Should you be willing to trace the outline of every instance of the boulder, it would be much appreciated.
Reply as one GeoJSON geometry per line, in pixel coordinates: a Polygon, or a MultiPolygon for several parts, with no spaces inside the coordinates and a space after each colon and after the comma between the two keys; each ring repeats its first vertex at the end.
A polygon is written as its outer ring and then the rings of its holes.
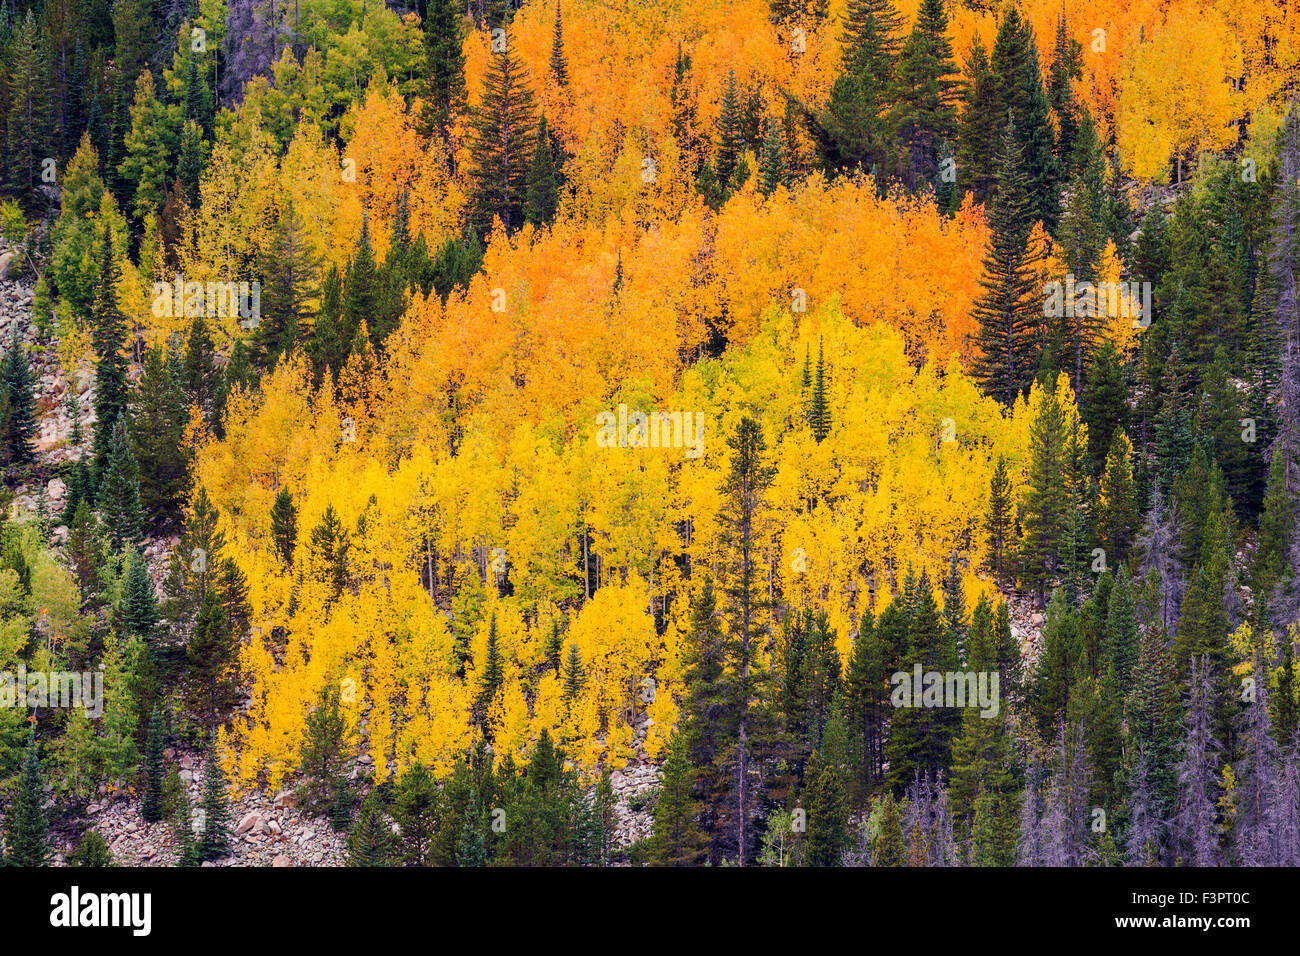
{"type": "Polygon", "coordinates": [[[248,812],[238,823],[235,830],[236,835],[243,834],[252,830],[262,830],[266,824],[260,812],[254,810],[248,812]]]}

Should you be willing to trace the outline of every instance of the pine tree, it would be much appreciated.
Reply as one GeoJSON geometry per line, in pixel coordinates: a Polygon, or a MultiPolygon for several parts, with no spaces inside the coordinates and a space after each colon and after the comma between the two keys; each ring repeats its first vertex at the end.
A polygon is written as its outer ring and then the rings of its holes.
{"type": "Polygon", "coordinates": [[[697,865],[705,856],[705,841],[696,824],[697,809],[693,796],[693,776],[688,741],[679,729],[670,738],[662,771],[660,788],[653,810],[654,823],[647,847],[647,861],[653,865],[662,866],[697,865]]]}
{"type": "Polygon", "coordinates": [[[217,429],[223,402],[223,383],[221,374],[215,363],[215,347],[202,316],[197,316],[192,323],[186,346],[182,384],[189,405],[197,405],[209,427],[217,429]]]}
{"type": "Polygon", "coordinates": [[[400,828],[399,842],[402,861],[407,865],[428,866],[432,840],[437,826],[439,791],[435,780],[421,762],[417,761],[404,772],[395,789],[393,803],[394,817],[400,828]]]}
{"type": "Polygon", "coordinates": [[[1082,79],[1082,47],[1070,34],[1063,7],[1058,15],[1052,61],[1047,83],[1047,95],[1049,104],[1057,120],[1057,157],[1063,171],[1069,171],[1080,121],[1079,108],[1071,87],[1072,81],[1082,79]]]}
{"type": "Polygon", "coordinates": [[[617,820],[617,802],[613,789],[611,772],[607,767],[601,774],[596,784],[589,792],[589,811],[587,815],[585,857],[596,866],[607,866],[610,861],[617,820]]]}
{"type": "MultiPolygon", "coordinates": [[[[1080,283],[1100,281],[1101,259],[1107,239],[1102,221],[1104,194],[1103,161],[1091,119],[1085,114],[1085,120],[1077,136],[1076,151],[1087,155],[1077,157],[1075,174],[1066,192],[1066,203],[1056,233],[1063,249],[1066,272],[1080,283]]],[[[1086,395],[1084,374],[1104,334],[1109,306],[1106,293],[1076,288],[1069,302],[1062,294],[1057,316],[1049,324],[1051,368],[1069,372],[1076,394],[1086,395]]]]}
{"type": "Polygon", "coordinates": [[[1165,638],[1158,628],[1150,628],[1141,636],[1141,648],[1125,705],[1125,719],[1129,735],[1127,748],[1129,793],[1135,795],[1140,783],[1146,787],[1146,808],[1155,820],[1168,820],[1175,806],[1177,790],[1176,767],[1180,734],[1178,724],[1180,706],[1173,662],[1165,645],[1165,638]],[[1138,767],[1135,762],[1140,754],[1145,766],[1138,767]]]}
{"type": "Polygon", "coordinates": [[[544,653],[547,664],[558,679],[561,675],[563,648],[563,640],[560,619],[558,614],[552,619],[551,628],[545,644],[544,653]]]}
{"type": "Polygon", "coordinates": [[[976,201],[987,204],[995,188],[995,176],[1002,147],[1002,127],[999,114],[997,80],[992,71],[986,50],[977,34],[972,43],[965,65],[965,90],[958,128],[956,160],[959,184],[972,191],[976,201]]]}
{"type": "Polygon", "coordinates": [[[1071,686],[1081,665],[1084,651],[1078,632],[1079,617],[1068,604],[1065,588],[1056,588],[1047,605],[1037,664],[1029,683],[1026,702],[1028,709],[1037,721],[1039,731],[1046,740],[1056,732],[1067,711],[1071,686]]]}
{"type": "Polygon", "coordinates": [[[753,765],[771,731],[770,714],[762,705],[761,690],[768,678],[757,652],[765,634],[767,600],[756,557],[762,509],[766,493],[775,476],[775,469],[764,461],[766,446],[760,424],[752,418],[744,417],[727,441],[732,456],[722,483],[721,537],[727,559],[724,591],[727,597],[731,683],[731,705],[735,710],[736,733],[727,754],[724,750],[723,766],[734,767],[734,797],[729,803],[728,843],[736,849],[738,864],[744,867],[756,838],[752,821],[758,802],[751,774],[762,767],[753,765]]]}
{"type": "Polygon", "coordinates": [[[995,715],[985,716],[977,707],[967,707],[963,713],[960,735],[954,740],[950,794],[953,814],[959,818],[970,816],[972,840],[978,846],[972,848],[972,855],[979,855],[991,865],[1011,865],[1015,855],[1014,821],[1015,778],[1014,774],[1013,741],[1006,728],[1006,715],[1002,709],[995,715]]]}
{"type": "Polygon", "coordinates": [[[97,503],[108,537],[110,547],[116,552],[135,547],[141,540],[144,526],[144,517],[140,497],[139,469],[129,443],[125,415],[118,418],[107,453],[107,462],[102,482],[97,495],[97,503]]]}
{"type": "Polygon", "coordinates": [[[532,162],[529,169],[526,192],[525,215],[526,221],[536,226],[546,225],[554,218],[559,202],[557,158],[553,149],[545,115],[543,114],[538,123],[532,162]]]}
{"type": "Polygon", "coordinates": [[[678,39],[672,86],[669,92],[671,111],[671,128],[674,139],[682,148],[684,164],[689,176],[693,178],[700,174],[702,151],[696,126],[697,118],[697,104],[695,91],[688,82],[691,69],[690,56],[678,39]]]}
{"type": "Polygon", "coordinates": [[[164,588],[167,599],[166,616],[169,620],[187,625],[195,620],[211,583],[216,579],[223,555],[225,536],[218,526],[218,513],[208,496],[205,488],[201,485],[195,492],[180,542],[174,551],[164,588]]]}
{"type": "MultiPolygon", "coordinates": [[[[196,122],[187,121],[182,128],[176,170],[176,183],[179,183],[184,202],[192,208],[200,202],[200,180],[205,169],[207,152],[201,129],[196,122]]],[[[169,190],[167,202],[173,202],[174,190],[169,190]]]]}
{"type": "Polygon", "coordinates": [[[429,0],[425,13],[423,26],[426,59],[424,105],[421,121],[423,135],[437,134],[448,144],[450,131],[456,119],[464,109],[466,96],[461,31],[461,16],[455,0],[429,0]]]}
{"type": "Polygon", "coordinates": [[[153,347],[145,354],[141,379],[132,401],[129,434],[132,454],[138,464],[140,505],[154,521],[170,521],[179,510],[189,482],[189,461],[184,445],[184,431],[188,421],[188,407],[180,384],[174,376],[161,348],[153,347]]]}
{"type": "Polygon", "coordinates": [[[731,706],[730,689],[723,679],[727,658],[728,644],[722,630],[712,578],[706,577],[702,590],[693,602],[683,655],[685,696],[682,702],[682,724],[690,747],[691,761],[697,780],[696,793],[699,798],[700,825],[710,841],[710,862],[718,862],[723,839],[719,807],[727,798],[728,777],[723,764],[726,742],[734,738],[734,710],[731,706]]]}
{"type": "MultiPolygon", "coordinates": [[[[1277,186],[1270,210],[1265,272],[1272,289],[1272,308],[1265,318],[1268,337],[1282,346],[1276,361],[1278,378],[1274,397],[1280,411],[1280,421],[1272,452],[1281,462],[1278,475],[1272,483],[1279,498],[1270,514],[1273,532],[1286,531],[1285,567],[1300,568],[1300,536],[1295,529],[1300,526],[1300,296],[1297,291],[1297,278],[1300,274],[1300,184],[1300,111],[1293,102],[1280,137],[1277,186]]],[[[1273,612],[1280,620],[1293,622],[1300,607],[1300,588],[1286,587],[1273,595],[1273,612]]]]}
{"type": "Polygon", "coordinates": [[[361,804],[357,819],[348,837],[348,865],[356,867],[375,867],[391,865],[396,852],[396,839],[390,827],[387,816],[379,799],[379,790],[375,787],[361,804]]]}
{"type": "Polygon", "coordinates": [[[740,91],[734,70],[730,70],[723,91],[717,123],[717,129],[719,141],[713,168],[723,198],[729,196],[741,183],[742,156],[746,147],[745,125],[740,91]]]}
{"type": "Polygon", "coordinates": [[[5,180],[28,202],[34,201],[39,181],[42,160],[50,151],[49,134],[51,119],[48,82],[42,37],[33,12],[29,9],[13,31],[6,49],[6,87],[7,115],[4,123],[7,136],[5,180]]]}
{"type": "MultiPolygon", "coordinates": [[[[1120,771],[1123,759],[1123,691],[1112,670],[1107,669],[1100,679],[1091,675],[1075,683],[1078,688],[1073,706],[1083,724],[1088,759],[1092,768],[1089,799],[1093,807],[1100,807],[1109,813],[1120,805],[1120,771]]],[[[1112,849],[1107,846],[1094,846],[1091,850],[1099,855],[1097,862],[1112,849]]]]}
{"type": "Polygon", "coordinates": [[[972,816],[969,861],[971,866],[1013,866],[1016,861],[1018,826],[1016,811],[1016,800],[1014,795],[1007,796],[984,792],[975,798],[972,816]]]}
{"type": "Polygon", "coordinates": [[[351,339],[345,338],[342,322],[343,279],[337,266],[331,266],[322,286],[321,306],[312,328],[310,350],[317,380],[321,379],[329,372],[335,378],[346,362],[351,339]]]}
{"type": "Polygon", "coordinates": [[[879,867],[898,867],[906,864],[906,851],[904,843],[902,817],[897,803],[892,793],[887,791],[883,797],[880,827],[872,846],[872,855],[873,865],[879,867]]]}
{"type": "Polygon", "coordinates": [[[8,465],[11,456],[9,451],[11,411],[7,390],[0,386],[0,465],[8,465]]]}
{"type": "Polygon", "coordinates": [[[278,492],[270,514],[271,522],[271,535],[276,553],[287,567],[292,567],[297,541],[297,509],[294,504],[293,495],[287,487],[282,487],[278,492]]]}
{"type": "Polygon", "coordinates": [[[41,768],[34,728],[28,734],[27,744],[18,779],[18,785],[11,812],[8,830],[8,862],[12,865],[31,867],[45,866],[51,852],[48,833],[48,825],[44,811],[45,793],[41,775],[41,768]]]}
{"type": "Polygon", "coordinates": [[[903,46],[894,73],[896,125],[901,139],[909,153],[909,172],[905,178],[913,188],[924,182],[934,182],[937,174],[939,145],[955,136],[956,111],[953,105],[955,81],[951,78],[956,74],[951,46],[947,37],[948,18],[943,0],[922,0],[912,32],[903,46]]]}
{"type": "Polygon", "coordinates": [[[1001,685],[1006,695],[1016,695],[1022,691],[1024,683],[1024,662],[1022,658],[1022,647],[1012,633],[1010,619],[1009,602],[1000,600],[994,611],[991,629],[992,643],[996,650],[1001,685]]]}
{"type": "MultiPolygon", "coordinates": [[[[499,694],[504,682],[504,664],[500,651],[496,617],[495,612],[490,620],[484,655],[480,671],[479,684],[475,707],[476,719],[481,726],[488,727],[489,711],[499,694]]],[[[571,659],[575,656],[576,645],[571,645],[570,654],[571,659]]],[[[566,687],[569,678],[566,674],[566,687]]]]}
{"type": "Polygon", "coordinates": [[[1251,574],[1254,592],[1258,595],[1259,608],[1281,626],[1286,623],[1285,610],[1292,602],[1292,593],[1297,585],[1295,565],[1289,561],[1299,529],[1293,504],[1287,494],[1287,466],[1285,445],[1276,442],[1270,463],[1263,508],[1258,524],[1258,545],[1251,574]],[[1275,609],[1282,614],[1268,614],[1275,609]]]}
{"type": "Polygon", "coordinates": [[[1108,666],[1117,687],[1126,687],[1139,658],[1140,648],[1135,595],[1127,566],[1122,564],[1115,577],[1108,601],[1105,624],[1105,640],[1103,670],[1108,666]]]}
{"type": "Polygon", "coordinates": [[[349,537],[332,506],[327,506],[319,524],[312,531],[310,537],[310,550],[312,566],[325,582],[332,586],[331,601],[336,599],[348,584],[348,557],[351,546],[349,537]]]}
{"type": "Polygon", "coordinates": [[[163,735],[161,715],[155,707],[149,723],[145,759],[145,783],[141,814],[145,822],[159,822],[163,817],[162,807],[163,763],[163,735]]]}
{"type": "Polygon", "coordinates": [[[567,60],[564,50],[563,33],[560,2],[557,0],[551,52],[549,62],[551,72],[560,88],[568,87],[569,83],[567,60]]]}
{"type": "Polygon", "coordinates": [[[203,794],[201,803],[203,824],[197,840],[197,854],[200,861],[214,860],[229,853],[230,834],[228,828],[230,811],[225,782],[217,757],[215,749],[209,746],[205,759],[203,794]]]}
{"type": "Polygon", "coordinates": [[[883,771],[883,742],[885,718],[887,709],[884,650],[870,609],[864,612],[845,674],[846,713],[849,730],[850,765],[853,772],[854,796],[859,799],[865,792],[867,785],[879,779],[883,771]]]}
{"type": "Polygon", "coordinates": [[[206,58],[193,51],[183,51],[185,61],[181,100],[181,116],[187,125],[193,123],[202,133],[211,133],[213,125],[215,103],[212,91],[207,80],[207,70],[201,61],[206,58]]]}
{"type": "MultiPolygon", "coordinates": [[[[341,308],[340,331],[344,338],[355,347],[359,330],[373,319],[377,311],[379,290],[377,269],[369,234],[368,218],[363,215],[362,227],[356,249],[347,270],[343,283],[343,292],[341,308]]],[[[330,365],[336,376],[341,371],[352,348],[338,357],[339,365],[330,365]]]]}
{"type": "Polygon", "coordinates": [[[78,35],[75,42],[71,70],[69,74],[64,95],[61,152],[65,155],[72,152],[85,130],[85,101],[87,89],[87,74],[86,47],[82,36],[78,35]]]}
{"type": "Polygon", "coordinates": [[[984,527],[988,543],[986,562],[988,569],[1000,579],[1008,567],[1014,532],[1014,505],[1006,459],[1000,456],[990,480],[989,500],[984,522],[984,527]]]}
{"type": "Polygon", "coordinates": [[[87,86],[85,93],[86,112],[85,135],[89,139],[95,150],[98,158],[98,170],[101,177],[106,177],[105,161],[110,143],[110,131],[101,102],[101,82],[96,78],[92,78],[92,83],[87,86]]]}
{"type": "MultiPolygon", "coordinates": [[[[118,170],[126,155],[125,138],[131,127],[130,113],[131,81],[124,69],[119,69],[114,76],[107,148],[102,152],[105,183],[111,190],[119,208],[130,208],[132,199],[129,186],[118,170]]],[[[137,72],[128,75],[138,76],[137,72]]]]}
{"type": "Polygon", "coordinates": [[[831,419],[827,390],[828,384],[822,343],[819,337],[819,355],[813,382],[808,415],[809,425],[816,441],[820,443],[830,433],[831,419]]]}
{"type": "Polygon", "coordinates": [[[1050,120],[1048,99],[1043,84],[1038,53],[1032,27],[1015,7],[1009,7],[1003,15],[991,56],[991,68],[996,78],[1000,94],[997,116],[1000,124],[1003,117],[1009,117],[1007,124],[1013,131],[1018,147],[1031,220],[1041,220],[1049,231],[1055,228],[1058,210],[1059,167],[1055,154],[1055,137],[1050,120]]]}
{"type": "Polygon", "coordinates": [[[205,715],[209,728],[217,725],[219,716],[232,701],[235,688],[235,667],[239,643],[231,632],[227,616],[221,604],[216,588],[205,589],[196,624],[186,650],[192,684],[192,696],[196,712],[205,715]]]}
{"type": "Polygon", "coordinates": [[[113,248],[113,236],[109,222],[105,221],[99,250],[99,266],[97,287],[91,317],[92,346],[96,356],[94,457],[96,476],[102,476],[109,465],[116,425],[126,412],[128,403],[127,358],[123,351],[126,340],[126,320],[118,305],[117,284],[120,280],[120,270],[113,248]]]}
{"type": "Polygon", "coordinates": [[[571,706],[580,697],[585,686],[585,674],[580,653],[576,644],[570,644],[563,669],[563,682],[562,697],[566,704],[571,706]]]}
{"type": "MultiPolygon", "coordinates": [[[[1113,343],[1104,340],[1095,350],[1086,373],[1087,388],[1079,397],[1080,416],[1087,426],[1091,474],[1104,473],[1106,461],[1117,431],[1125,431],[1127,438],[1129,390],[1121,357],[1113,343]]],[[[1130,441],[1129,452],[1131,458],[1132,446],[1130,441]]],[[[1128,474],[1132,475],[1131,463],[1128,474]]]]}
{"type": "Polygon", "coordinates": [[[980,327],[975,339],[979,352],[971,370],[986,392],[1010,406],[1032,381],[1038,360],[1036,344],[1040,319],[1032,263],[1027,245],[1032,223],[1032,210],[1023,160],[1023,152],[1013,123],[1006,128],[996,169],[996,192],[989,215],[990,241],[983,262],[982,292],[974,311],[980,327]]]}
{"type": "Polygon", "coordinates": [[[198,867],[202,862],[199,857],[198,840],[194,832],[194,814],[186,790],[182,788],[174,817],[174,828],[177,847],[177,856],[176,865],[183,867],[198,867]]]}
{"type": "Polygon", "coordinates": [[[891,92],[894,61],[898,51],[900,19],[891,0],[850,0],[844,23],[842,72],[833,83],[827,108],[816,119],[812,130],[825,165],[832,170],[848,170],[858,167],[876,172],[879,178],[886,175],[892,163],[896,133],[891,115],[891,92]]]}
{"type": "Polygon", "coordinates": [[[137,552],[131,551],[128,557],[127,571],[123,597],[122,628],[124,633],[138,635],[147,641],[152,637],[159,622],[159,615],[152,582],[146,561],[137,552]]]}
{"type": "Polygon", "coordinates": [[[846,762],[848,742],[837,700],[827,723],[820,750],[814,752],[809,761],[807,774],[808,788],[807,826],[802,855],[804,866],[838,866],[849,843],[849,799],[846,762]]]}
{"type": "Polygon", "coordinates": [[[8,461],[15,464],[34,461],[32,441],[38,429],[36,418],[36,405],[28,360],[19,335],[19,324],[15,321],[10,347],[0,368],[7,404],[3,417],[6,427],[5,444],[4,448],[8,461]]]}
{"type": "Polygon", "coordinates": [[[334,798],[331,809],[331,825],[334,830],[341,833],[350,831],[352,824],[352,798],[346,777],[338,776],[335,781],[334,792],[334,798]]]}
{"type": "Polygon", "coordinates": [[[1066,425],[1062,409],[1054,394],[1044,392],[1039,407],[1030,427],[1028,478],[1020,509],[1023,536],[1019,552],[1020,578],[1035,587],[1041,597],[1061,565],[1061,547],[1070,501],[1066,480],[1066,425]]]}
{"type": "Polygon", "coordinates": [[[1232,704],[1232,680],[1230,670],[1233,657],[1229,644],[1230,622],[1224,603],[1224,595],[1228,586],[1228,553],[1221,544],[1207,542],[1203,559],[1193,568],[1179,617],[1177,633],[1173,645],[1174,657],[1180,669],[1185,669],[1193,656],[1204,658],[1207,674],[1218,690],[1219,703],[1216,709],[1216,731],[1227,740],[1227,723],[1232,704]]]}
{"type": "Polygon", "coordinates": [[[98,868],[109,867],[113,865],[113,858],[107,843],[97,830],[87,829],[77,847],[67,859],[67,866],[90,868],[98,868]]]}
{"type": "MultiPolygon", "coordinates": [[[[952,740],[958,730],[961,714],[956,708],[942,709],[922,706],[922,701],[912,700],[911,706],[895,707],[885,751],[889,766],[888,781],[895,793],[902,793],[917,773],[932,775],[947,771],[950,762],[952,740]]],[[[924,570],[919,577],[909,573],[905,580],[901,601],[907,617],[907,646],[899,670],[911,672],[918,663],[923,672],[932,671],[946,673],[958,669],[957,648],[943,626],[928,573],[924,570]]]]}
{"type": "Polygon", "coordinates": [[[957,649],[959,661],[965,661],[967,656],[965,646],[967,631],[964,590],[961,573],[958,567],[956,551],[950,557],[949,566],[943,581],[943,624],[947,634],[947,640],[957,649]]]}
{"type": "Polygon", "coordinates": [[[157,96],[152,73],[146,71],[141,73],[135,84],[134,98],[130,110],[130,128],[125,133],[123,143],[125,154],[117,169],[123,190],[131,199],[130,207],[138,221],[143,221],[148,213],[159,211],[166,197],[166,190],[178,141],[174,116],[157,96]]]}
{"type": "Polygon", "coordinates": [[[1285,749],[1289,748],[1296,737],[1296,732],[1300,725],[1300,699],[1297,694],[1295,647],[1290,641],[1284,643],[1281,665],[1274,671],[1270,700],[1273,706],[1271,716],[1279,746],[1285,749]]]}
{"type": "Polygon", "coordinates": [[[290,198],[277,220],[272,239],[260,269],[263,276],[261,311],[252,340],[251,359],[258,370],[271,371],[280,357],[292,351],[304,334],[311,306],[319,294],[320,262],[307,241],[305,224],[290,198]]]}
{"type": "Polygon", "coordinates": [[[507,232],[523,224],[529,173],[536,134],[535,103],[525,66],[516,54],[508,35],[508,27],[504,27],[499,47],[495,45],[484,80],[484,90],[479,106],[472,110],[470,119],[472,154],[470,176],[473,192],[471,223],[480,235],[490,230],[494,217],[499,217],[507,232]]]}
{"type": "Polygon", "coordinates": [[[1100,495],[1098,503],[1097,530],[1105,546],[1108,560],[1116,562],[1123,561],[1128,553],[1138,522],[1133,476],[1130,462],[1132,446],[1123,430],[1116,430],[1111,442],[1100,484],[1100,495]]]}
{"type": "Polygon", "coordinates": [[[831,703],[838,691],[840,671],[839,658],[834,645],[834,633],[824,612],[816,614],[809,608],[786,628],[785,640],[786,652],[782,709],[785,716],[786,734],[793,747],[791,760],[796,778],[801,782],[805,781],[805,764],[811,753],[821,748],[823,732],[830,713],[831,703]]]}
{"type": "Polygon", "coordinates": [[[302,790],[304,806],[310,809],[321,809],[336,797],[335,788],[344,755],[347,732],[347,722],[340,708],[340,693],[334,685],[327,685],[321,692],[316,705],[307,715],[305,733],[301,751],[300,770],[304,778],[302,790]]]}
{"type": "Polygon", "coordinates": [[[72,519],[68,524],[69,534],[67,549],[67,558],[73,569],[74,578],[77,583],[83,606],[96,607],[102,599],[102,585],[100,574],[107,549],[98,520],[93,511],[90,502],[83,498],[78,504],[72,519]]]}
{"type": "Polygon", "coordinates": [[[953,215],[960,207],[962,194],[958,188],[956,180],[956,158],[950,140],[941,140],[938,149],[938,177],[934,185],[936,210],[943,215],[953,215]]]}

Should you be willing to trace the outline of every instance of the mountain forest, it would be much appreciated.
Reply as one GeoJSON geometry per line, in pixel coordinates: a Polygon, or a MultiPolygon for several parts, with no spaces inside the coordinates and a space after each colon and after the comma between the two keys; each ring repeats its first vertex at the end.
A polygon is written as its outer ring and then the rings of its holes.
{"type": "Polygon", "coordinates": [[[0,856],[10,866],[1299,866],[1300,836],[1300,2],[1277,0],[0,0],[0,856]]]}

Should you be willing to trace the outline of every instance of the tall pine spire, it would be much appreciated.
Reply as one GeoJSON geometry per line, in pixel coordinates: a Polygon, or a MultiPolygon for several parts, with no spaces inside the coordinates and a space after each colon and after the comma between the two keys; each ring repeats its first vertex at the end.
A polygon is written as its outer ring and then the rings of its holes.
{"type": "Polygon", "coordinates": [[[96,418],[94,433],[94,456],[96,472],[101,475],[107,466],[113,428],[127,409],[127,359],[124,351],[127,333],[126,320],[118,304],[117,284],[120,280],[120,269],[114,252],[112,228],[105,218],[99,252],[99,275],[91,317],[92,344],[96,357],[96,389],[94,403],[96,418]]]}
{"type": "Polygon", "coordinates": [[[471,114],[471,136],[472,154],[470,175],[474,193],[471,220],[476,230],[483,234],[490,228],[494,217],[499,217],[507,230],[515,229],[524,223],[527,182],[536,136],[536,107],[525,66],[515,51],[508,23],[493,33],[493,50],[484,80],[483,98],[471,114]]]}
{"type": "Polygon", "coordinates": [[[427,76],[421,124],[426,135],[435,134],[447,142],[454,122],[464,108],[466,96],[461,31],[461,17],[456,0],[430,0],[424,18],[424,39],[427,76]]]}
{"type": "Polygon", "coordinates": [[[551,72],[559,86],[566,88],[569,84],[567,60],[564,49],[562,18],[560,0],[556,1],[556,11],[549,64],[551,72]]]}
{"type": "Polygon", "coordinates": [[[1031,382],[1038,363],[1037,344],[1041,297],[1035,283],[1027,243],[1032,225],[1032,210],[1023,163],[1023,151],[1014,124],[1008,124],[1004,132],[996,179],[996,194],[989,213],[990,241],[983,262],[982,292],[974,311],[980,327],[975,340],[979,350],[972,372],[985,391],[1010,406],[1031,382]]]}

